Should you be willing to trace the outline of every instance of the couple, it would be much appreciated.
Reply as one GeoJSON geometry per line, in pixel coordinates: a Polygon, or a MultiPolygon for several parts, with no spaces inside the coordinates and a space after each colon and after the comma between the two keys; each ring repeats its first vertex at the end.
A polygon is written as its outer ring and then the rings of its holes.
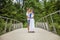
{"type": "Polygon", "coordinates": [[[28,32],[30,32],[34,33],[34,27],[35,29],[34,20],[34,14],[32,9],[28,8],[27,11],[26,16],[27,16],[28,28],[28,32]]]}

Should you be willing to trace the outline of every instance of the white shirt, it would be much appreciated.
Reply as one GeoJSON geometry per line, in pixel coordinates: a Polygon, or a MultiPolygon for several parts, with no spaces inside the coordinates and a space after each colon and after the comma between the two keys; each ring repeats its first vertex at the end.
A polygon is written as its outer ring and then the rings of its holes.
{"type": "MultiPolygon", "coordinates": [[[[27,12],[26,15],[28,17],[30,17],[30,13],[27,12]]],[[[35,15],[32,13],[31,17],[33,17],[35,15]]],[[[27,18],[27,20],[30,20],[30,18],[27,18]]]]}

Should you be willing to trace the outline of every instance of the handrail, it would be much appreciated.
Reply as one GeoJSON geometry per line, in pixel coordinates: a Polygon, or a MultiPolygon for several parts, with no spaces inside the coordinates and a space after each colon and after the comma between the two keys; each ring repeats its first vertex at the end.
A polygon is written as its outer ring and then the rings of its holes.
{"type": "Polygon", "coordinates": [[[57,33],[57,31],[54,24],[53,15],[58,13],[59,12],[60,14],[60,10],[57,11],[52,13],[45,16],[41,18],[40,19],[40,20],[36,21],[41,23],[39,24],[41,24],[45,27],[42,28],[45,29],[49,31],[50,31],[49,28],[49,22],[47,18],[50,17],[51,21],[50,19],[51,23],[51,24],[53,28],[53,32],[56,33],[57,33]],[[41,22],[41,21],[42,21],[43,22],[41,22]],[[47,24],[47,25],[46,26],[46,24],[47,24]]]}
{"type": "Polygon", "coordinates": [[[58,12],[60,12],[60,10],[59,10],[55,12],[54,12],[43,17],[41,19],[49,16],[57,13],[58,12]]]}
{"type": "MultiPolygon", "coordinates": [[[[8,27],[8,32],[12,31],[16,29],[23,28],[23,24],[19,21],[15,19],[8,18],[6,17],[0,16],[0,18],[5,19],[6,19],[4,23],[4,30],[2,27],[2,31],[0,29],[0,32],[4,32],[3,33],[3,34],[7,33],[7,29],[8,27]],[[8,21],[9,19],[9,23],[8,21]],[[8,26],[9,25],[11,26],[8,26]]],[[[1,35],[1,34],[0,33],[0,35],[1,35]]]]}
{"type": "Polygon", "coordinates": [[[19,22],[21,22],[15,19],[8,18],[6,17],[0,16],[0,18],[9,19],[19,22]]]}

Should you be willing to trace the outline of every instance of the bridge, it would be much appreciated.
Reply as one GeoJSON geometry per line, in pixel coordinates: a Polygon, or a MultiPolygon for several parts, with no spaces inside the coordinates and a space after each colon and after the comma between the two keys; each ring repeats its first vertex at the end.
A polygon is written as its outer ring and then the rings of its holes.
{"type": "Polygon", "coordinates": [[[35,33],[28,33],[27,28],[23,28],[23,24],[21,22],[14,19],[6,18],[6,17],[2,17],[1,15],[0,18],[4,19],[6,22],[5,22],[5,27],[4,27],[3,31],[1,31],[4,34],[0,35],[0,40],[60,40],[60,36],[59,35],[57,35],[57,32],[55,27],[54,22],[52,15],[54,15],[60,12],[60,10],[53,13],[52,13],[44,17],[42,17],[40,20],[38,20],[38,22],[36,22],[36,28],[34,29],[35,30],[35,33]],[[53,30],[52,31],[49,29],[49,22],[48,20],[47,17],[49,17],[50,16],[51,19],[51,22],[52,22],[52,27],[53,27],[53,30]],[[10,26],[8,27],[8,23],[10,23],[10,26]],[[45,21],[44,19],[46,19],[45,21]],[[7,27],[8,27],[8,28],[7,27]],[[7,31],[8,30],[8,31],[7,31]]]}

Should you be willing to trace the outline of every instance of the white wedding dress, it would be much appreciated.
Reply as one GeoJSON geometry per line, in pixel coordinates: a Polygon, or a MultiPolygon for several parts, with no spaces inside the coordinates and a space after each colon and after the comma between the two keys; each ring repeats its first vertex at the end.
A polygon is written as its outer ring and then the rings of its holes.
{"type": "MultiPolygon", "coordinates": [[[[34,18],[30,18],[30,20],[29,31],[34,31],[35,27],[34,20],[34,18]]],[[[35,16],[33,15],[32,13],[31,17],[35,16]]]]}

